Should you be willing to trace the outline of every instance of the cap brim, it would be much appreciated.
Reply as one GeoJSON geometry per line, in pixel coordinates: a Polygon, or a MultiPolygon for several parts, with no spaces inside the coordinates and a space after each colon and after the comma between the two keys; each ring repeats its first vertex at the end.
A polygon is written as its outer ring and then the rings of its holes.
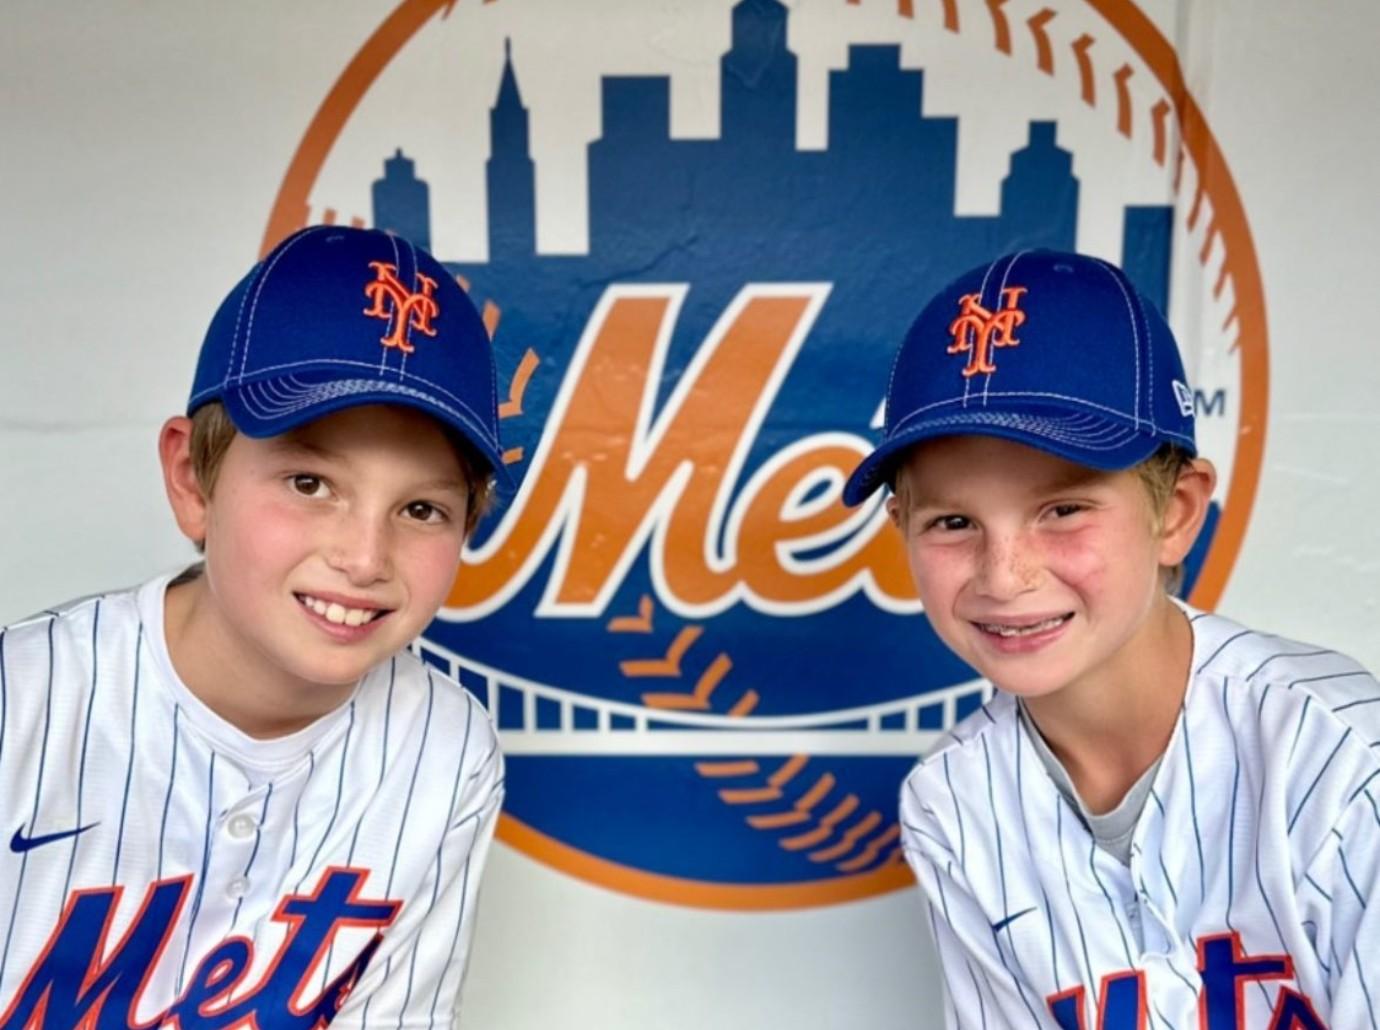
{"type": "Polygon", "coordinates": [[[905,425],[885,440],[858,465],[844,486],[842,500],[848,506],[857,506],[881,486],[891,482],[906,449],[924,440],[953,435],[982,435],[1006,439],[1041,450],[1083,466],[1110,471],[1128,468],[1150,457],[1162,443],[1147,426],[1142,429],[1093,414],[1081,413],[1043,416],[983,410],[973,410],[905,425]]]}
{"type": "Polygon", "coordinates": [[[224,389],[220,398],[237,430],[250,437],[263,438],[278,435],[331,413],[371,403],[400,405],[420,410],[460,433],[502,485],[513,486],[513,480],[504,464],[499,442],[484,430],[482,420],[463,406],[406,384],[378,378],[315,378],[309,373],[255,381],[224,389]]]}

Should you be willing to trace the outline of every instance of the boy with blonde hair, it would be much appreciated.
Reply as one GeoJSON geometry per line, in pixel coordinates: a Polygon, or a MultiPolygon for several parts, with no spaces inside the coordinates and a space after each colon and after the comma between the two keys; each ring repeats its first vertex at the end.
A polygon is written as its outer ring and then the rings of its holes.
{"type": "Polygon", "coordinates": [[[467,692],[406,650],[448,596],[464,541],[502,464],[488,335],[465,294],[433,257],[384,232],[317,226],[291,235],[258,263],[220,305],[203,344],[187,414],[167,420],[158,442],[167,493],[178,527],[204,553],[204,562],[178,574],[52,610],[0,632],[0,826],[13,835],[0,859],[0,1027],[413,1027],[451,1024],[474,925],[476,891],[502,799],[503,764],[487,713],[467,692]]]}
{"type": "Polygon", "coordinates": [[[855,505],[884,483],[924,610],[944,642],[998,688],[993,700],[961,723],[909,776],[900,796],[904,849],[925,894],[947,990],[946,1021],[949,1027],[1040,1027],[1081,1030],[1375,1027],[1380,1016],[1380,904],[1370,905],[1380,878],[1380,685],[1354,662],[1333,652],[1253,631],[1178,603],[1167,590],[1204,522],[1216,480],[1212,464],[1196,455],[1192,396],[1167,324],[1115,266],[1082,255],[1037,251],[1003,256],[956,279],[925,307],[899,349],[888,390],[884,439],[846,484],[845,499],[855,505]]]}

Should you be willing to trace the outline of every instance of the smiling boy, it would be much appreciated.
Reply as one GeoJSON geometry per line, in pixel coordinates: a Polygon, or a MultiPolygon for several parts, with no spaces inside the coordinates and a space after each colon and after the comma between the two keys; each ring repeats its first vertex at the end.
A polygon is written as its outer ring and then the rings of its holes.
{"type": "Polygon", "coordinates": [[[203,344],[187,414],[167,421],[158,440],[167,493],[178,526],[205,556],[187,571],[50,611],[0,632],[0,825],[15,832],[0,860],[0,1027],[406,1027],[450,1025],[471,942],[479,877],[501,804],[503,768],[491,722],[474,697],[405,650],[442,606],[501,459],[488,335],[464,292],[431,256],[384,232],[316,226],[289,237],[263,259],[220,305],[203,344]]]}
{"type": "Polygon", "coordinates": [[[947,645],[999,689],[993,700],[963,722],[907,778],[900,801],[904,849],[925,893],[947,990],[948,1027],[1265,1028],[1375,1027],[1380,1013],[1380,905],[1369,905],[1380,874],[1380,685],[1355,663],[1333,652],[1256,632],[1180,604],[1169,594],[1206,518],[1216,480],[1212,465],[1196,454],[1192,400],[1174,339],[1163,319],[1115,266],[1085,256],[1039,251],[1004,256],[957,279],[926,305],[899,350],[888,389],[884,439],[846,484],[845,499],[856,504],[886,482],[895,489],[888,503],[930,624],[947,645]]]}

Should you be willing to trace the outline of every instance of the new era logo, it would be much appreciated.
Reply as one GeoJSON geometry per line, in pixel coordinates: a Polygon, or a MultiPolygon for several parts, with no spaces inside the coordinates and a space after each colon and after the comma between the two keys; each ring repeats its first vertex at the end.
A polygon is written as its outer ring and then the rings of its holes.
{"type": "Polygon", "coordinates": [[[1185,383],[1175,380],[1172,384],[1181,413],[1185,417],[1192,417],[1194,413],[1194,395],[1192,389],[1185,383]]]}

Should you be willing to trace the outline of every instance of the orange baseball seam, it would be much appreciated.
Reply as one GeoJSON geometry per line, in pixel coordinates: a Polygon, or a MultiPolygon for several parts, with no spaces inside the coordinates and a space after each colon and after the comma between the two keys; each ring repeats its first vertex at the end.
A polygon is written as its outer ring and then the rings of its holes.
{"type": "Polygon", "coordinates": [[[1117,131],[1123,136],[1129,139],[1132,134],[1132,105],[1128,83],[1134,72],[1130,65],[1124,64],[1113,75],[1117,96],[1117,131]]]}
{"type": "MultiPolygon", "coordinates": [[[[669,710],[711,711],[713,692],[732,670],[731,656],[721,651],[700,675],[692,692],[645,692],[640,699],[647,707],[669,710]]],[[[834,774],[826,772],[787,810],[747,816],[747,825],[762,831],[799,827],[812,821],[812,812],[837,784],[834,774]]],[[[762,804],[782,799],[784,787],[808,764],[809,755],[796,754],[774,770],[762,784],[721,788],[717,793],[724,803],[734,805],[762,804]]],[[[682,626],[663,657],[620,661],[620,670],[625,676],[679,678],[682,674],[682,660],[702,634],[702,626],[682,626]]],[[[777,842],[786,851],[802,851],[828,841],[839,825],[855,813],[861,802],[851,793],[804,832],[777,842]]],[[[844,833],[839,842],[806,856],[817,863],[847,856],[882,820],[875,811],[844,833]]],[[[694,763],[697,774],[710,780],[750,776],[760,773],[760,765],[751,759],[694,763]]],[[[637,615],[614,616],[605,627],[611,632],[650,632],[656,605],[649,594],[640,596],[637,615]]],[[[864,848],[860,854],[836,865],[854,872],[874,860],[885,841],[885,833],[882,840],[864,848]]],[[[757,692],[748,688],[726,713],[731,717],[741,717],[754,709],[759,701],[757,692]]]]}
{"type": "Polygon", "coordinates": [[[854,858],[839,862],[836,866],[841,872],[850,873],[860,870],[873,862],[884,846],[895,841],[899,837],[900,827],[898,823],[892,822],[882,834],[876,837],[854,858]]]}
{"type": "Polygon", "coordinates": [[[709,698],[717,686],[732,668],[732,664],[727,655],[721,652],[699,678],[691,694],[677,693],[643,693],[642,702],[649,707],[666,709],[704,711],[710,708],[709,698]]]}
{"type": "MultiPolygon", "coordinates": [[[[768,777],[766,787],[727,789],[719,791],[721,799],[730,804],[753,803],[779,799],[782,795],[781,788],[795,777],[808,760],[808,756],[796,755],[784,763],[768,777]]],[[[754,767],[753,772],[757,771],[755,763],[751,763],[754,767]]]]}
{"type": "Polygon", "coordinates": [[[719,791],[719,796],[726,804],[750,804],[776,800],[781,797],[781,791],[777,788],[769,786],[749,788],[726,788],[719,791]]]}
{"type": "Polygon", "coordinates": [[[993,23],[994,35],[994,44],[997,50],[1006,54],[1011,54],[1011,37],[1009,23],[1005,14],[1001,9],[1009,0],[984,0],[989,11],[993,23]]]}
{"type": "Polygon", "coordinates": [[[776,829],[800,824],[809,820],[809,813],[796,809],[762,815],[755,815],[747,818],[747,823],[755,829],[764,830],[776,829]]]}
{"type": "MultiPolygon", "coordinates": [[[[899,15],[906,18],[914,18],[913,0],[898,0],[897,9],[899,15]]],[[[861,2],[861,0],[846,0],[849,5],[858,6],[861,2]]],[[[945,4],[946,12],[952,5],[952,0],[945,0],[945,4]]]]}
{"type": "Polygon", "coordinates": [[[1186,223],[1188,230],[1192,231],[1195,229],[1202,210],[1202,206],[1205,195],[1204,188],[1200,180],[1197,186],[1194,197],[1187,215],[1186,223]]]}
{"type": "MultiPolygon", "coordinates": [[[[1220,300],[1223,291],[1229,276],[1229,267],[1228,263],[1224,262],[1213,287],[1212,294],[1214,300],[1220,300]]],[[[1234,316],[1234,308],[1231,316],[1234,316]]]]}
{"type": "Polygon", "coordinates": [[[1091,107],[1096,105],[1096,93],[1092,62],[1088,52],[1094,42],[1094,38],[1084,32],[1071,46],[1075,56],[1079,72],[1082,100],[1091,107]]]}
{"type": "MultiPolygon", "coordinates": [[[[755,828],[772,828],[776,826],[792,825],[808,819],[808,814],[833,787],[836,779],[826,771],[807,793],[796,800],[789,812],[776,814],[790,816],[788,820],[774,819],[771,814],[748,817],[747,822],[755,828]]],[[[745,788],[734,791],[719,791],[721,798],[731,804],[776,800],[782,797],[781,784],[773,784],[769,781],[768,787],[759,788],[745,788]]]]}
{"type": "Polygon", "coordinates": [[[727,714],[731,717],[741,717],[745,716],[755,709],[760,699],[756,691],[749,688],[729,710],[727,714]]]}
{"type": "Polygon", "coordinates": [[[680,661],[702,633],[702,627],[687,625],[680,630],[665,653],[661,658],[627,660],[620,662],[620,671],[629,678],[651,677],[679,677],[681,673],[680,661]]]}
{"type": "MultiPolygon", "coordinates": [[[[1116,129],[1126,139],[1132,138],[1134,130],[1134,104],[1128,84],[1135,71],[1129,64],[1122,64],[1112,76],[1117,96],[1116,129]]],[[[1152,160],[1163,168],[1168,158],[1169,140],[1168,118],[1176,109],[1169,99],[1162,97],[1149,109],[1152,137],[1152,160]]],[[[1070,44],[1078,64],[1081,96],[1091,106],[1096,106],[1095,70],[1091,52],[1096,39],[1085,32],[1070,44]]],[[[1053,49],[1046,27],[1057,15],[1051,8],[1044,8],[1026,20],[1036,47],[1036,66],[1042,71],[1053,75],[1053,49]]],[[[1197,229],[1207,191],[1200,177],[1186,217],[1186,227],[1191,233],[1197,229]]],[[[1196,259],[1205,266],[1222,231],[1214,218],[1204,231],[1196,259]]],[[[1009,46],[1003,45],[1004,16],[999,0],[985,0],[992,14],[997,35],[994,45],[1000,51],[1010,54],[1009,46]]],[[[1176,149],[1171,188],[1177,195],[1181,188],[1184,163],[1189,154],[1187,146],[1181,141],[1176,149]]],[[[1233,261],[1225,259],[1212,289],[1213,300],[1219,299],[1232,275],[1233,261]]],[[[1238,318],[1235,307],[1223,324],[1223,332],[1238,318]]],[[[1228,349],[1233,352],[1239,347],[1239,337],[1228,349]]]]}
{"type": "MultiPolygon", "coordinates": [[[[957,0],[943,0],[944,26],[949,32],[958,33],[960,29],[957,6],[957,0]]],[[[911,0],[901,0],[900,6],[902,16],[913,17],[913,9],[911,0]]]]}
{"type": "Polygon", "coordinates": [[[722,762],[695,762],[695,769],[702,776],[709,778],[736,777],[756,774],[759,770],[758,762],[751,760],[739,760],[722,762]]]}
{"type": "Polygon", "coordinates": [[[840,839],[835,845],[810,853],[807,857],[814,862],[829,862],[842,858],[855,849],[857,842],[875,829],[882,821],[881,815],[874,810],[842,834],[840,839]]]}
{"type": "Polygon", "coordinates": [[[777,787],[782,787],[797,775],[809,760],[809,756],[802,754],[798,754],[791,757],[768,778],[768,782],[777,787]]]}
{"type": "Polygon", "coordinates": [[[1051,20],[1056,17],[1056,12],[1047,6],[1026,20],[1035,43],[1037,56],[1037,66],[1040,71],[1052,76],[1054,72],[1053,59],[1053,51],[1046,27],[1051,20]]]}
{"type": "MultiPolygon", "coordinates": [[[[491,300],[485,300],[482,311],[481,320],[491,341],[493,340],[497,331],[501,316],[501,309],[491,300]]],[[[510,414],[521,414],[520,407],[510,414]]],[[[500,418],[505,417],[500,408],[500,418]]],[[[528,354],[532,353],[529,348],[528,354]]]]}
{"type": "MultiPolygon", "coordinates": [[[[336,209],[329,207],[323,209],[321,216],[321,224],[329,226],[337,224],[338,217],[338,213],[336,209]]],[[[366,220],[357,214],[350,217],[349,223],[352,228],[365,228],[367,224],[366,220]]]]}
{"type": "Polygon", "coordinates": [[[1172,106],[1162,97],[1151,109],[1153,140],[1153,159],[1157,165],[1163,167],[1166,161],[1167,151],[1168,126],[1167,119],[1172,106]]]}
{"type": "Polygon", "coordinates": [[[1218,235],[1219,231],[1215,218],[1209,222],[1209,223],[1203,234],[1203,242],[1200,248],[1198,256],[1199,264],[1205,264],[1210,254],[1215,239],[1218,235]]]}
{"type": "Polygon", "coordinates": [[[654,606],[651,596],[644,593],[639,599],[637,615],[617,616],[610,620],[606,627],[607,631],[613,633],[650,633],[653,628],[653,617],[654,606]]]}
{"type": "Polygon", "coordinates": [[[796,851],[816,846],[826,840],[832,834],[834,826],[848,817],[859,807],[860,801],[856,794],[849,794],[818,820],[818,824],[813,830],[791,837],[782,839],[779,843],[781,847],[791,851],[796,851]]]}
{"type": "MultiPolygon", "coordinates": [[[[508,398],[499,407],[499,419],[505,419],[523,414],[522,402],[525,392],[533,374],[539,365],[539,357],[532,348],[528,346],[518,366],[509,385],[508,398]]],[[[487,318],[490,305],[485,305],[486,326],[488,325],[487,318]]],[[[497,323],[497,315],[495,315],[495,330],[497,323]]]]}

